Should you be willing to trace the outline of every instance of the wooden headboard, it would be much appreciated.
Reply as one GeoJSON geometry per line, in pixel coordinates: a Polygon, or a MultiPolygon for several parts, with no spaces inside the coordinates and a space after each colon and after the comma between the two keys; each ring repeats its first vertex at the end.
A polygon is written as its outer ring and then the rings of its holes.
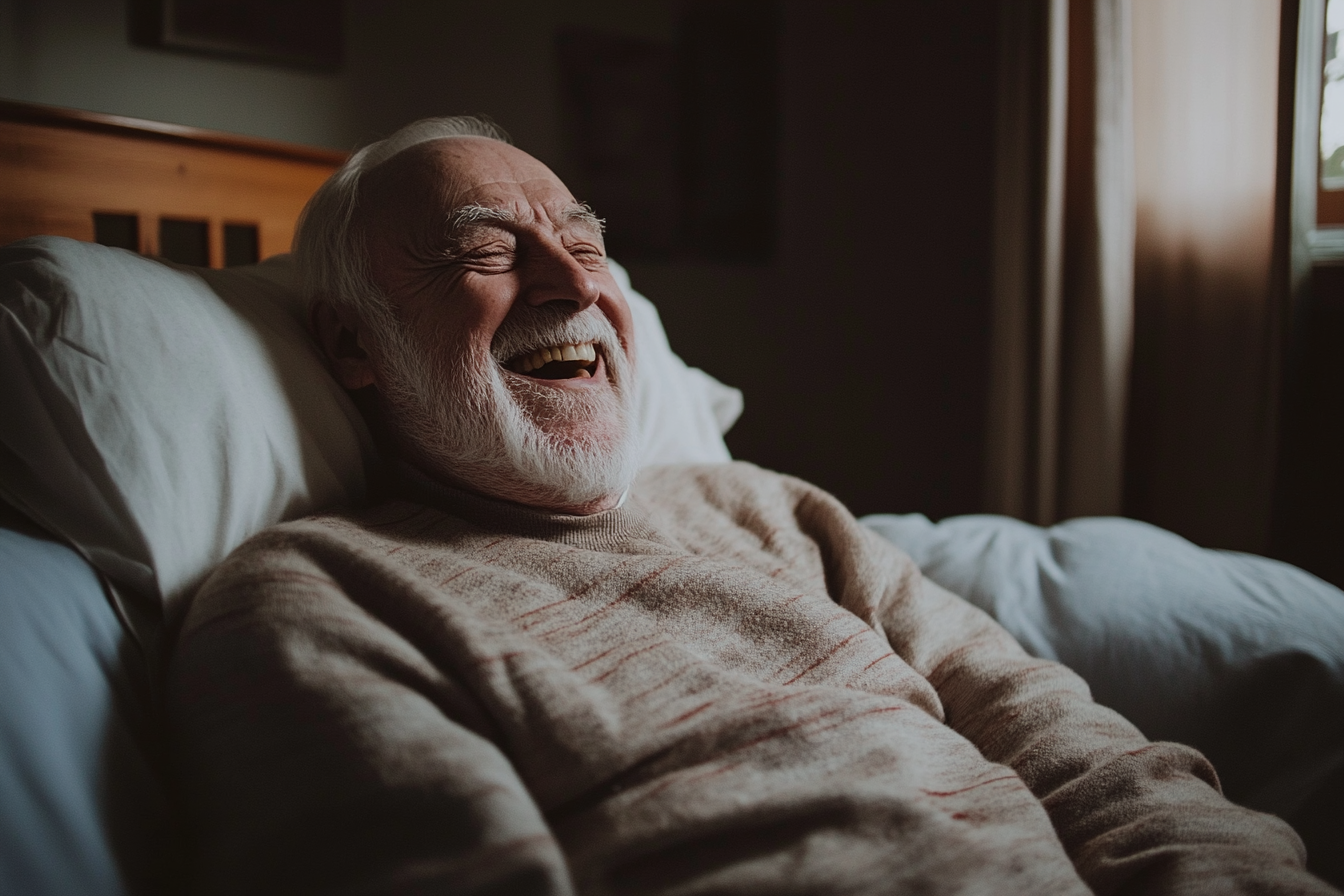
{"type": "Polygon", "coordinates": [[[297,217],[308,197],[346,158],[341,152],[119,116],[0,101],[0,244],[41,233],[105,243],[185,263],[215,267],[253,261],[289,250],[297,217]]]}

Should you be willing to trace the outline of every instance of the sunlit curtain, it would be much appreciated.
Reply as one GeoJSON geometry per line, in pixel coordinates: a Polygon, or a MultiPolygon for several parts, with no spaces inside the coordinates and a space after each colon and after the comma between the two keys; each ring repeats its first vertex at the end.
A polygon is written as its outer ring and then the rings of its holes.
{"type": "Polygon", "coordinates": [[[1138,226],[1136,249],[1136,350],[1125,510],[1205,544],[1258,551],[1267,547],[1276,437],[1280,325],[1272,272],[1275,208],[1280,0],[1134,0],[1136,161],[1138,226]]]}
{"type": "Polygon", "coordinates": [[[990,509],[1043,523],[1074,516],[1124,513],[1157,523],[1202,543],[1256,550],[1265,547],[1272,482],[1278,327],[1272,284],[1280,0],[1002,0],[995,264],[995,305],[986,501],[990,509]]]}

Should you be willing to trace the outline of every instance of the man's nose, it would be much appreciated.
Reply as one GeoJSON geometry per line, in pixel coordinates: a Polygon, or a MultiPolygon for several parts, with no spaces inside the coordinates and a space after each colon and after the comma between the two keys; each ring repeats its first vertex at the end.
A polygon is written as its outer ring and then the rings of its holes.
{"type": "Polygon", "coordinates": [[[597,301],[600,296],[600,287],[594,275],[561,245],[548,243],[533,248],[527,262],[523,299],[528,305],[539,306],[553,302],[572,302],[575,306],[574,311],[582,311],[597,301]]]}

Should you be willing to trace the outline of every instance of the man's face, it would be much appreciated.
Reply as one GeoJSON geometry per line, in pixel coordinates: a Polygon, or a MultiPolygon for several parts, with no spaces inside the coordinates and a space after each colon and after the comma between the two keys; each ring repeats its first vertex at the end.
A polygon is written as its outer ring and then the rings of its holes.
{"type": "Polygon", "coordinates": [[[505,143],[469,137],[438,140],[411,148],[369,174],[361,188],[359,218],[374,282],[385,292],[397,322],[394,333],[374,332],[368,347],[375,381],[400,448],[412,462],[465,488],[520,502],[578,513],[603,509],[616,501],[633,473],[630,352],[634,341],[628,308],[607,267],[600,224],[544,165],[505,143]]]}

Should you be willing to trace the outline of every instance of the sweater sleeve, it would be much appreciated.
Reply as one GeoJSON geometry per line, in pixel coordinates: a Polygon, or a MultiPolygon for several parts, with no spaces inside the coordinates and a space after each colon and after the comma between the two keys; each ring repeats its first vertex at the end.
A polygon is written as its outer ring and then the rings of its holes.
{"type": "Polygon", "coordinates": [[[974,743],[988,759],[1013,767],[1044,805],[1061,840],[1083,879],[1099,894],[1234,893],[1295,894],[1336,892],[1304,870],[1305,852],[1295,832],[1282,820],[1234,805],[1221,796],[1215,772],[1200,752],[1175,743],[1150,742],[1120,715],[1093,702],[1086,684],[1064,666],[1030,657],[992,619],[924,578],[903,612],[892,606],[886,618],[914,613],[924,620],[917,633],[892,645],[931,681],[942,699],[948,723],[974,743]]]}
{"type": "Polygon", "coordinates": [[[215,574],[193,604],[171,660],[168,701],[177,780],[193,832],[189,877],[193,891],[208,893],[568,893],[573,890],[565,860],[538,808],[504,754],[488,739],[489,727],[464,691],[395,632],[366,612],[347,592],[356,584],[299,550],[276,550],[274,538],[266,549],[244,550],[215,574]]]}
{"type": "Polygon", "coordinates": [[[904,552],[862,527],[832,498],[814,493],[796,506],[798,521],[818,539],[827,570],[828,587],[837,600],[885,634],[894,651],[932,684],[943,706],[945,722],[971,741],[988,759],[1012,767],[1042,803],[1079,874],[1098,894],[1252,893],[1259,894],[1328,894],[1337,892],[1304,869],[1305,852],[1295,832],[1283,820],[1234,805],[1221,795],[1215,772],[1201,753],[1179,744],[1150,742],[1120,715],[1093,702],[1086,682],[1062,665],[1031,657],[988,615],[922,576],[904,552]]]}

